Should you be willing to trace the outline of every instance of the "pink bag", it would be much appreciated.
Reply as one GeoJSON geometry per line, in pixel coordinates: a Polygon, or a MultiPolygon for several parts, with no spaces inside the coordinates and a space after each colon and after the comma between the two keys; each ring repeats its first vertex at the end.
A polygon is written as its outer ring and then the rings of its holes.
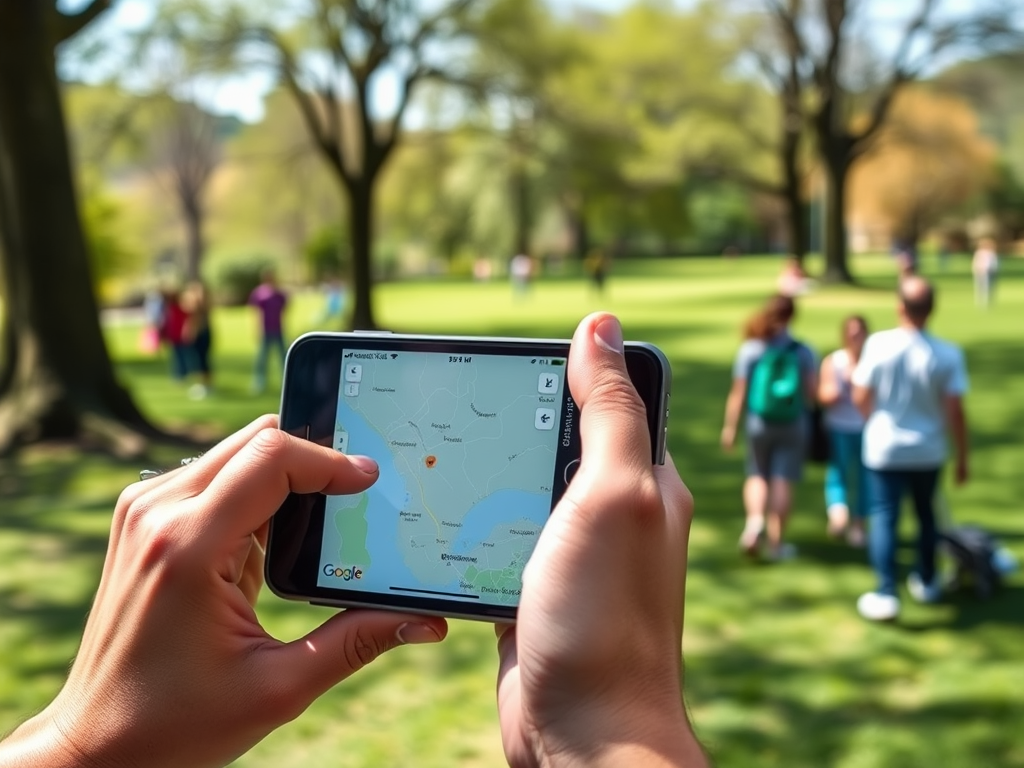
{"type": "Polygon", "coordinates": [[[139,340],[139,348],[141,352],[148,355],[152,355],[158,352],[160,345],[160,335],[158,329],[151,326],[147,326],[142,330],[139,340]]]}

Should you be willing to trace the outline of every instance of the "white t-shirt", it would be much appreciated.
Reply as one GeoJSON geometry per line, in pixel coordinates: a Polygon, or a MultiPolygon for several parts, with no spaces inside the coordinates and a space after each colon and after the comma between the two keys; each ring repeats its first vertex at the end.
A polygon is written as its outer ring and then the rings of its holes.
{"type": "Polygon", "coordinates": [[[868,388],[873,391],[874,410],[867,422],[864,433],[863,458],[865,466],[874,469],[929,469],[941,467],[947,457],[945,397],[962,395],[968,390],[968,380],[962,351],[954,345],[937,339],[926,332],[897,328],[872,335],[867,341],[852,379],[854,385],[868,388]]]}

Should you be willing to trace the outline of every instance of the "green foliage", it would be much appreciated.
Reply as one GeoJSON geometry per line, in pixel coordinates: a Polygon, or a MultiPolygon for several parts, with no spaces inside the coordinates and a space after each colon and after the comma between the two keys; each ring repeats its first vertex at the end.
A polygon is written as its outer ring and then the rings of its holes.
{"type": "Polygon", "coordinates": [[[689,200],[690,219],[693,223],[692,242],[694,248],[719,251],[724,247],[747,241],[756,228],[748,193],[734,184],[714,184],[704,186],[694,191],[689,200]]]}
{"type": "Polygon", "coordinates": [[[320,229],[307,240],[303,249],[304,256],[309,278],[318,282],[330,277],[338,278],[343,275],[348,268],[349,260],[349,244],[347,232],[339,225],[335,224],[320,229]]]}
{"type": "Polygon", "coordinates": [[[81,217],[95,289],[103,296],[105,286],[113,280],[138,269],[141,257],[127,245],[121,234],[122,218],[122,205],[111,195],[101,190],[93,189],[85,193],[81,206],[81,217]]]}
{"type": "Polygon", "coordinates": [[[994,172],[994,180],[987,194],[986,206],[998,222],[1001,230],[1000,235],[1010,237],[1014,239],[1024,236],[1024,179],[1016,174],[1008,162],[1003,161],[998,163],[994,172]]]}
{"type": "Polygon", "coordinates": [[[220,302],[229,306],[245,305],[252,291],[260,284],[262,273],[267,269],[274,266],[273,260],[267,256],[256,254],[250,258],[233,260],[221,264],[216,274],[213,286],[220,302]]]}

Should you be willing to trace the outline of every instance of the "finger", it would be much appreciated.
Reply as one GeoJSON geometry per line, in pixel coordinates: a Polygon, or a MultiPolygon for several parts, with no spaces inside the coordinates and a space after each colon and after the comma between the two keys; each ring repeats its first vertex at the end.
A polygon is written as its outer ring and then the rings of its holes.
{"type": "Polygon", "coordinates": [[[277,427],[278,417],[272,414],[265,414],[220,442],[198,460],[152,479],[138,482],[126,488],[119,498],[111,528],[111,544],[120,538],[124,523],[129,513],[138,514],[141,507],[144,511],[160,501],[178,500],[196,495],[204,489],[229,460],[257,434],[263,430],[277,427]]]}
{"type": "Polygon", "coordinates": [[[607,313],[594,313],[581,322],[573,338],[569,360],[569,384],[573,397],[580,407],[580,431],[583,448],[580,472],[639,469],[650,468],[652,464],[650,439],[645,407],[628,375],[624,359],[622,330],[617,318],[607,313]]]}
{"type": "Polygon", "coordinates": [[[366,457],[348,456],[274,429],[263,429],[227,461],[222,470],[210,483],[200,496],[197,525],[202,531],[221,526],[229,537],[244,536],[260,528],[278,509],[290,492],[305,493],[349,494],[364,491],[379,477],[376,463],[366,457]]]}
{"type": "Polygon", "coordinates": [[[296,716],[318,696],[386,652],[401,645],[440,642],[447,634],[447,623],[443,618],[370,610],[348,610],[337,614],[304,637],[276,648],[268,666],[268,682],[297,705],[296,716]]]}
{"type": "Polygon", "coordinates": [[[251,543],[245,558],[237,584],[249,603],[254,607],[263,583],[263,577],[266,543],[269,527],[269,520],[250,536],[251,543]]]}

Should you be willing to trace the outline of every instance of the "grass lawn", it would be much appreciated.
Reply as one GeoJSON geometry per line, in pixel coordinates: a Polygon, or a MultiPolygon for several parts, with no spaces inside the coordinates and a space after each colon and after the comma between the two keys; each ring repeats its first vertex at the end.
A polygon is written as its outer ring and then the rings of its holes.
{"type": "MultiPolygon", "coordinates": [[[[377,292],[379,320],[393,330],[566,337],[584,313],[603,306],[620,313],[629,336],[662,346],[675,368],[669,446],[696,499],[685,639],[688,702],[698,733],[721,766],[838,768],[1024,766],[1024,577],[1018,573],[995,599],[982,604],[965,594],[933,606],[907,605],[897,625],[869,626],[854,614],[855,598],[874,584],[863,554],[825,539],[820,467],[811,469],[799,492],[791,535],[801,554],[792,564],[765,566],[743,562],[734,548],[741,524],[741,455],[723,455],[716,443],[741,321],[772,288],[777,260],[702,260],[620,263],[603,298],[571,276],[540,282],[526,299],[514,301],[508,285],[445,281],[386,285],[377,292]]],[[[121,487],[137,477],[138,465],[58,447],[35,448],[0,466],[0,732],[49,700],[62,682],[98,578],[113,501],[121,487]]],[[[454,621],[450,639],[441,646],[400,648],[326,695],[298,720],[275,733],[236,764],[250,768],[308,765],[458,767],[503,765],[493,702],[495,659],[493,632],[485,625],[454,621]]],[[[987,525],[1024,561],[1024,311],[1024,263],[1006,263],[996,308],[987,312],[974,308],[966,258],[938,277],[940,289],[935,331],[964,345],[972,379],[968,405],[973,447],[973,482],[946,495],[958,519],[987,525]]],[[[254,323],[246,309],[224,309],[215,316],[216,394],[196,403],[166,377],[166,363],[137,352],[137,327],[111,327],[108,335],[122,375],[146,411],[167,425],[200,425],[213,434],[237,427],[261,412],[276,410],[276,394],[249,395],[254,323]]],[[[834,346],[842,316],[862,312],[877,329],[893,323],[892,274],[888,260],[865,259],[856,266],[868,287],[822,289],[803,300],[794,331],[824,353],[834,346]]],[[[270,630],[282,637],[295,637],[328,615],[325,610],[281,601],[265,593],[258,609],[270,630]]],[[[294,302],[288,321],[292,333],[314,328],[320,301],[312,296],[294,302]]]]}

